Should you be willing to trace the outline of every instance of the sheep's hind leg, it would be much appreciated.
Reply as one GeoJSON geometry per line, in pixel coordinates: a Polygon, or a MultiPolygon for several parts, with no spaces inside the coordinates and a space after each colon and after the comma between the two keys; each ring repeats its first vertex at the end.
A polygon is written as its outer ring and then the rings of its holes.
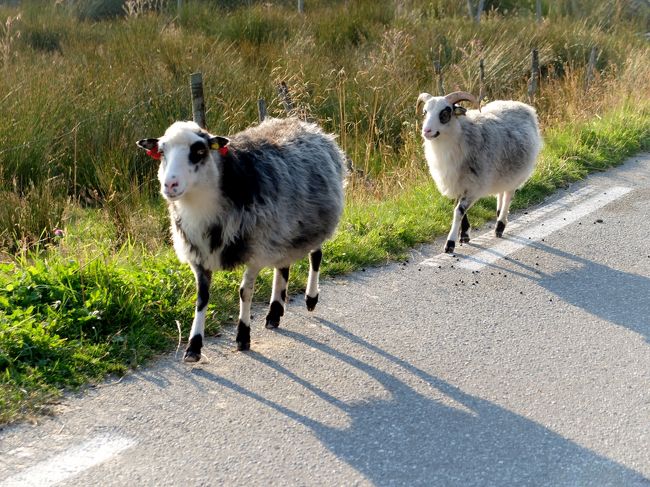
{"type": "Polygon", "coordinates": [[[459,239],[460,243],[469,243],[470,241],[469,228],[470,230],[470,224],[466,213],[465,213],[461,222],[460,238],[459,239]]]}
{"type": "Polygon", "coordinates": [[[501,205],[499,211],[495,232],[496,237],[501,238],[507,223],[507,219],[510,205],[515,191],[507,191],[503,193],[501,199],[501,205]]]}
{"type": "Polygon", "coordinates": [[[238,350],[243,351],[250,349],[250,338],[251,304],[254,288],[255,281],[260,269],[248,267],[244,272],[240,290],[240,310],[238,323],[236,340],[238,350]]]}
{"type": "Polygon", "coordinates": [[[445,253],[453,253],[455,248],[455,240],[460,230],[462,221],[474,201],[473,199],[466,196],[460,198],[455,208],[454,213],[452,226],[446,243],[444,249],[445,253]]]}
{"type": "Polygon", "coordinates": [[[284,314],[284,310],[287,300],[287,289],[289,274],[289,267],[283,268],[274,268],[274,277],[269,310],[266,319],[266,328],[270,329],[277,328],[280,323],[280,319],[284,314]]]}
{"type": "Polygon", "coordinates": [[[313,311],[318,301],[319,293],[319,271],[322,258],[322,249],[313,250],[309,255],[310,267],[306,292],[305,296],[306,306],[308,311],[313,311]]]}
{"type": "Polygon", "coordinates": [[[190,339],[183,358],[184,362],[196,362],[200,360],[203,341],[205,322],[205,318],[209,296],[209,290],[211,282],[212,272],[204,268],[200,265],[191,265],[192,269],[195,275],[197,288],[197,299],[194,319],[190,333],[190,339]]]}

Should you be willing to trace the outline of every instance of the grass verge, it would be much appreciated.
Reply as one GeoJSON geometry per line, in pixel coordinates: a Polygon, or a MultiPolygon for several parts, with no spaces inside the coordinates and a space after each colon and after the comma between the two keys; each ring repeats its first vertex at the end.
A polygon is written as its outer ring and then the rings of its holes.
{"type": "MultiPolygon", "coordinates": [[[[173,347],[178,339],[177,319],[186,338],[193,308],[194,284],[189,269],[178,264],[169,248],[153,255],[126,243],[117,251],[106,249],[86,259],[83,252],[72,252],[80,257],[70,259],[58,251],[40,253],[0,267],[0,424],[47,411],[47,405],[68,389],[99,380],[109,374],[122,374],[159,352],[173,347]]],[[[323,276],[333,276],[404,257],[408,249],[446,232],[449,228],[452,207],[451,202],[441,197],[428,177],[422,172],[406,189],[379,200],[355,196],[351,190],[342,221],[334,239],[326,244],[323,276]]],[[[583,178],[590,172],[614,167],[636,152],[650,149],[650,105],[642,106],[625,103],[616,110],[591,121],[575,124],[567,123],[546,131],[544,148],[535,173],[514,199],[514,208],[522,208],[540,201],[556,189],[583,178]]],[[[215,273],[212,289],[207,332],[211,335],[236,315],[238,303],[237,292],[241,272],[215,273]]],[[[469,212],[472,226],[479,226],[494,214],[494,199],[483,199],[469,212]]],[[[291,293],[302,291],[308,264],[303,260],[292,268],[291,293]]],[[[267,300],[272,273],[266,269],[258,280],[256,298],[267,300]]]]}

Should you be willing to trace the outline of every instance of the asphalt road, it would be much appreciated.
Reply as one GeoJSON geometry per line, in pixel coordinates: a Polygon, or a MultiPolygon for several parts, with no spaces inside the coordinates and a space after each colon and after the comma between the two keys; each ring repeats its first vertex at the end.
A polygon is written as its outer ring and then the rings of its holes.
{"type": "MultiPolygon", "coordinates": [[[[234,329],[228,328],[221,337],[207,341],[207,360],[192,367],[179,362],[183,353],[171,354],[127,377],[67,398],[53,417],[41,419],[36,425],[20,424],[0,430],[0,486],[21,485],[224,485],[587,486],[650,486],[650,155],[645,155],[558,194],[544,205],[512,217],[504,241],[484,236],[458,248],[456,256],[440,255],[442,240],[413,252],[408,263],[396,263],[323,283],[316,312],[307,314],[301,297],[294,297],[279,331],[263,329],[264,309],[256,308],[251,352],[234,352],[234,329]]],[[[490,231],[489,227],[473,231],[474,238],[490,231]]]]}

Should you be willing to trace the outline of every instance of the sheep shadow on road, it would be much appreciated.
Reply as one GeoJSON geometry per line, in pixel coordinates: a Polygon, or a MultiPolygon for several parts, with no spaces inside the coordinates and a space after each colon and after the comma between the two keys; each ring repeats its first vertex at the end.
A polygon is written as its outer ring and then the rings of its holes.
{"type": "MultiPolygon", "coordinates": [[[[531,242],[521,237],[509,236],[510,240],[520,242],[534,250],[546,253],[567,261],[567,269],[561,272],[545,273],[525,263],[511,259],[507,261],[519,267],[521,272],[495,264],[488,264],[489,268],[501,270],[531,280],[541,287],[553,293],[564,301],[606,321],[625,327],[645,337],[646,341],[650,342],[650,278],[641,275],[617,270],[611,267],[586,259],[539,242],[531,242]]],[[[480,250],[489,251],[488,248],[477,246],[480,250]]]]}
{"type": "MultiPolygon", "coordinates": [[[[315,350],[327,359],[361,371],[380,384],[388,394],[387,398],[374,398],[362,401],[343,401],[270,358],[255,352],[248,353],[249,358],[302,386],[311,393],[339,409],[348,419],[346,428],[331,427],[314,418],[310,411],[300,412],[267,398],[264,392],[249,390],[230,380],[213,374],[207,370],[197,369],[194,373],[259,403],[309,428],[323,445],[375,485],[421,485],[470,486],[537,485],[570,486],[592,484],[601,486],[648,485],[648,480],[637,472],[577,444],[539,424],[489,401],[473,396],[351,333],[337,324],[318,318],[321,326],[332,331],[335,339],[325,342],[295,331],[281,328],[276,332],[295,341],[297,349],[304,353],[315,350]],[[454,407],[444,404],[411,385],[414,379],[422,381],[439,396],[443,395],[461,407],[454,407]]],[[[331,381],[344,381],[345,377],[332,377],[331,381]]]]}

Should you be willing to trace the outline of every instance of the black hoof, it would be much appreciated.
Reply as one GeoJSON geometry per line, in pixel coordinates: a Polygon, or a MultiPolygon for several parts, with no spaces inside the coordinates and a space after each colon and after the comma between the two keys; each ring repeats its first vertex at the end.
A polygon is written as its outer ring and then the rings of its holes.
{"type": "Polygon", "coordinates": [[[274,319],[267,316],[266,321],[265,327],[268,329],[274,329],[279,327],[280,321],[279,319],[274,319]]]}
{"type": "Polygon", "coordinates": [[[444,252],[447,253],[453,253],[455,248],[455,242],[451,240],[448,240],[444,248],[444,252]]]}
{"type": "Polygon", "coordinates": [[[183,359],[184,362],[189,363],[194,363],[199,361],[201,357],[201,354],[186,349],[183,359]]]}
{"type": "Polygon", "coordinates": [[[266,329],[273,329],[278,327],[280,323],[280,319],[284,314],[284,308],[280,302],[273,301],[270,306],[269,311],[266,317],[266,329]]]}
{"type": "Polygon", "coordinates": [[[469,234],[464,233],[466,234],[461,234],[459,239],[460,243],[468,243],[470,242],[470,238],[469,234]]]}
{"type": "Polygon", "coordinates": [[[498,221],[495,230],[495,234],[497,238],[501,238],[503,234],[505,227],[506,226],[504,222],[500,221],[498,221]]]}
{"type": "Polygon", "coordinates": [[[245,351],[250,349],[250,327],[241,321],[239,321],[237,329],[237,335],[236,339],[237,345],[237,349],[240,351],[245,351]]]}
{"type": "Polygon", "coordinates": [[[311,312],[315,309],[316,305],[318,302],[318,295],[314,296],[316,297],[312,297],[305,295],[305,299],[307,310],[311,312]]]}
{"type": "Polygon", "coordinates": [[[191,338],[189,342],[183,358],[183,362],[198,362],[201,357],[202,339],[202,335],[196,335],[191,338]]]}

